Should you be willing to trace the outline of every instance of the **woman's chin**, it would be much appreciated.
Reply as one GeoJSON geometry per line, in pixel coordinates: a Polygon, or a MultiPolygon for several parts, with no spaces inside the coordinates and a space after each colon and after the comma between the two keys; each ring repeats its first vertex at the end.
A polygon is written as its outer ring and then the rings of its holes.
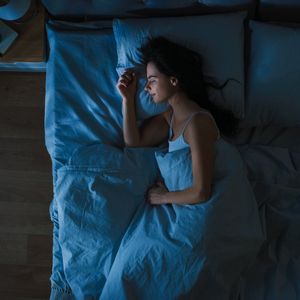
{"type": "Polygon", "coordinates": [[[152,97],[152,101],[156,104],[162,104],[168,102],[164,99],[160,99],[156,97],[158,96],[155,95],[153,96],[152,97]]]}
{"type": "Polygon", "coordinates": [[[153,95],[155,96],[152,96],[152,100],[156,103],[159,104],[157,103],[162,103],[163,101],[163,100],[158,98],[157,95],[153,95]]]}

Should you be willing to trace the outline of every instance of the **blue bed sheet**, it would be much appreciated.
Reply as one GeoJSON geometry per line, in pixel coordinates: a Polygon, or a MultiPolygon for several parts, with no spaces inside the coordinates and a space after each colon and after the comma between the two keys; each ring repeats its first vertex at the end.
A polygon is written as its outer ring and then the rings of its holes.
{"type": "Polygon", "coordinates": [[[213,195],[208,202],[195,205],[174,205],[152,206],[145,202],[145,190],[161,175],[170,191],[191,185],[191,176],[181,177],[182,173],[191,174],[188,148],[169,153],[164,148],[126,148],[122,150],[109,145],[99,144],[79,148],[70,159],[67,165],[58,171],[57,193],[58,219],[60,225],[57,241],[62,251],[62,257],[57,260],[56,268],[51,275],[56,297],[52,293],[52,299],[61,299],[62,295],[68,299],[195,299],[202,295],[206,299],[237,299],[238,294],[242,300],[262,299],[266,300],[281,299],[297,300],[299,295],[300,237],[299,229],[300,221],[300,187],[299,159],[300,153],[290,153],[287,149],[262,146],[246,146],[238,149],[221,139],[216,145],[216,160],[214,178],[213,195]],[[255,159],[259,167],[252,166],[255,159]]]}
{"type": "Polygon", "coordinates": [[[188,148],[168,153],[165,148],[127,148],[123,151],[109,145],[101,144],[81,148],[72,156],[68,164],[59,170],[56,188],[56,200],[58,209],[59,233],[58,240],[62,250],[62,272],[53,273],[52,280],[59,286],[67,285],[77,299],[198,299],[199,295],[203,295],[205,299],[227,299],[236,291],[232,290],[242,273],[254,260],[265,237],[260,222],[257,205],[252,189],[248,180],[245,165],[237,149],[222,139],[216,143],[216,158],[212,196],[207,202],[195,205],[151,205],[145,201],[145,192],[158,176],[162,176],[169,190],[173,191],[189,187],[192,183],[191,176],[182,176],[182,173],[192,174],[190,152],[188,148]],[[63,275],[65,281],[61,282],[63,275]]]}
{"type": "Polygon", "coordinates": [[[241,300],[299,300],[300,290],[300,247],[299,243],[300,213],[300,161],[299,128],[245,128],[236,140],[231,141],[237,148],[224,140],[215,146],[219,149],[215,169],[214,194],[208,203],[181,207],[177,205],[151,206],[144,201],[144,193],[157,176],[163,176],[169,189],[188,186],[192,177],[186,176],[182,181],[167,182],[182,172],[190,173],[188,153],[184,151],[168,157],[163,146],[155,148],[123,148],[121,100],[115,88],[117,79],[115,41],[107,22],[96,22],[86,25],[54,22],[47,29],[50,51],[47,70],[45,118],[45,131],[46,145],[53,164],[54,197],[50,207],[50,215],[53,222],[53,262],[51,280],[51,300],[88,299],[148,299],[152,296],[158,298],[163,289],[167,289],[169,299],[174,295],[196,296],[200,291],[201,295],[215,295],[213,299],[236,299],[238,294],[241,300]],[[178,168],[168,169],[167,163],[177,161],[178,168]]]}
{"type": "Polygon", "coordinates": [[[240,296],[242,300],[296,300],[300,299],[300,188],[300,152],[297,147],[293,150],[281,147],[273,147],[257,145],[247,145],[239,148],[240,152],[247,167],[249,179],[254,192],[259,209],[260,217],[266,236],[266,240],[263,244],[254,263],[245,275],[241,276],[240,285],[240,296]]]}
{"type": "Polygon", "coordinates": [[[55,25],[47,24],[47,33],[50,49],[47,65],[45,111],[45,140],[47,149],[51,157],[53,165],[53,182],[55,187],[56,179],[56,171],[65,164],[74,151],[81,146],[102,141],[119,147],[123,146],[122,131],[122,122],[121,99],[116,90],[117,74],[114,68],[116,61],[115,43],[111,28],[107,28],[103,22],[88,25],[88,29],[80,30],[76,27],[71,30],[56,29],[55,25]]]}

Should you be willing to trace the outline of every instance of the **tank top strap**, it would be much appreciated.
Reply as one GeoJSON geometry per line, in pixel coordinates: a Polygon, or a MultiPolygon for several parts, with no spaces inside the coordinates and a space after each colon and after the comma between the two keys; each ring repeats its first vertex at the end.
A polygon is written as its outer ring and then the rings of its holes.
{"type": "MultiPolygon", "coordinates": [[[[182,135],[183,135],[185,129],[193,117],[195,115],[199,113],[206,113],[210,115],[213,120],[216,127],[218,131],[218,138],[220,138],[220,131],[218,127],[214,118],[209,111],[205,110],[201,110],[203,111],[198,111],[191,114],[187,121],[185,123],[183,127],[179,136],[182,135]]],[[[172,113],[170,122],[169,133],[170,138],[172,134],[173,117],[173,111],[172,113]]]]}
{"type": "Polygon", "coordinates": [[[221,137],[220,132],[220,131],[214,118],[210,112],[206,110],[202,110],[202,111],[195,112],[191,114],[191,115],[184,125],[182,130],[181,133],[182,136],[186,127],[189,123],[193,117],[195,115],[199,113],[205,113],[209,115],[212,119],[218,131],[218,136],[217,140],[218,139],[221,137]]]}
{"type": "MultiPolygon", "coordinates": [[[[181,133],[182,133],[189,122],[195,114],[200,113],[203,111],[200,111],[192,113],[188,120],[186,122],[183,127],[183,129],[181,133]]],[[[173,122],[173,111],[172,113],[170,123],[170,128],[172,128],[173,122]]]]}
{"type": "Polygon", "coordinates": [[[185,123],[180,134],[181,135],[183,135],[185,129],[193,117],[195,115],[199,113],[206,113],[206,111],[200,111],[192,113],[188,119],[185,123]]]}

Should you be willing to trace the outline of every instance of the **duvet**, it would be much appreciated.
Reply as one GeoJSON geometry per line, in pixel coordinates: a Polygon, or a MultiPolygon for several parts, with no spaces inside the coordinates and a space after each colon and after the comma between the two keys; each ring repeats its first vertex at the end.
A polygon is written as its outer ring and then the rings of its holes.
{"type": "Polygon", "coordinates": [[[180,205],[176,204],[152,205],[145,201],[146,190],[161,176],[170,191],[182,190],[192,185],[191,153],[189,148],[169,152],[165,145],[154,148],[127,148],[121,149],[105,144],[96,144],[79,148],[71,157],[68,164],[58,170],[56,192],[53,204],[56,208],[57,214],[55,218],[57,231],[56,239],[57,243],[56,256],[60,258],[53,261],[53,270],[51,279],[54,285],[68,292],[70,299],[95,299],[106,300],[137,299],[141,300],[154,299],[234,299],[238,293],[238,282],[240,277],[254,261],[261,246],[266,237],[260,222],[256,200],[251,186],[247,178],[247,169],[236,147],[221,138],[215,144],[215,160],[212,195],[208,201],[194,205],[180,205]]]}

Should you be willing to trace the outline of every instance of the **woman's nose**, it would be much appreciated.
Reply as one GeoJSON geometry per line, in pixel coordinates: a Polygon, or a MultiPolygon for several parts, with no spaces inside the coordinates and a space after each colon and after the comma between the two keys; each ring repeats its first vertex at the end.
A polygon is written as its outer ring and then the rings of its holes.
{"type": "Polygon", "coordinates": [[[149,89],[148,84],[147,82],[144,88],[145,91],[148,92],[148,87],[149,89]]]}

